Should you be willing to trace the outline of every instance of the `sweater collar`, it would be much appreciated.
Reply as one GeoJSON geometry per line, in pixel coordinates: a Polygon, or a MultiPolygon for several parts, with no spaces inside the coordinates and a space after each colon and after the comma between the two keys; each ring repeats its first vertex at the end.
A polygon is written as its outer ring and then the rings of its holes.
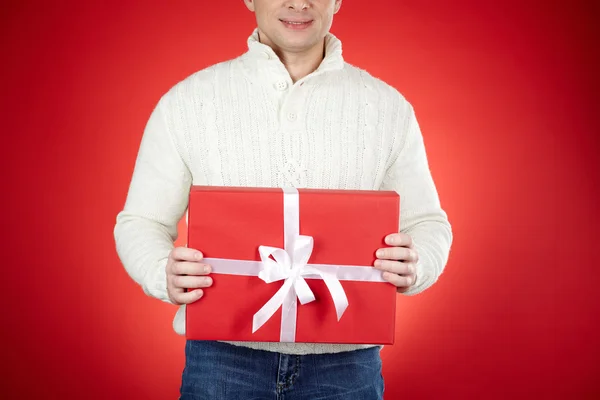
{"type": "MultiPolygon", "coordinates": [[[[253,60],[254,62],[249,64],[257,70],[247,72],[254,73],[267,70],[264,68],[268,64],[279,64],[279,67],[285,69],[279,58],[271,47],[259,41],[258,27],[256,28],[249,37],[247,41],[248,51],[244,58],[248,61],[253,60]]],[[[308,76],[317,75],[329,71],[339,70],[343,68],[344,64],[344,60],[342,54],[342,42],[336,36],[331,33],[327,33],[325,40],[325,56],[318,68],[308,76]]],[[[247,68],[251,66],[245,63],[247,68]]]]}

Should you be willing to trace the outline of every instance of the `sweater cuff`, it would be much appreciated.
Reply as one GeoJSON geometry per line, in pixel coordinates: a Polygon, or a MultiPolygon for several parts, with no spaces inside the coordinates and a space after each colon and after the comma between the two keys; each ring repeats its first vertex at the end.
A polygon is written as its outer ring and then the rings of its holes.
{"type": "Polygon", "coordinates": [[[401,293],[405,295],[410,296],[418,294],[424,291],[433,285],[437,279],[434,268],[434,265],[430,259],[426,250],[415,242],[414,247],[420,257],[416,265],[416,280],[409,290],[401,293]]]}
{"type": "Polygon", "coordinates": [[[159,261],[156,267],[151,270],[146,277],[143,287],[143,290],[146,295],[156,298],[167,303],[174,304],[169,298],[167,289],[166,268],[168,258],[159,261]]]}

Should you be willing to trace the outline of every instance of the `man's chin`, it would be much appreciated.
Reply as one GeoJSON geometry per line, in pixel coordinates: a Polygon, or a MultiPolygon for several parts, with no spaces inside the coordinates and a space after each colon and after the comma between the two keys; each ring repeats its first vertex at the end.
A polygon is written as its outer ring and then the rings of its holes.
{"type": "Polygon", "coordinates": [[[305,38],[301,40],[295,39],[297,40],[284,40],[281,44],[280,48],[291,52],[298,53],[305,52],[311,49],[316,46],[318,42],[314,40],[308,40],[305,38]]]}

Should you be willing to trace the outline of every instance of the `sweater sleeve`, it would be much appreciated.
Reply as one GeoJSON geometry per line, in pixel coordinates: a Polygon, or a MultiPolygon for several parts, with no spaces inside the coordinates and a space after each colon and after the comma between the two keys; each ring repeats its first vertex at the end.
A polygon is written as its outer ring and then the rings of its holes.
{"type": "Polygon", "coordinates": [[[152,112],[143,133],[124,207],[117,215],[114,230],[114,238],[118,255],[126,271],[133,280],[138,283],[147,295],[169,303],[166,281],[166,266],[168,257],[178,236],[177,226],[187,208],[189,191],[192,179],[190,171],[182,159],[165,121],[163,110],[164,96],[152,112]]]}
{"type": "Polygon", "coordinates": [[[437,191],[428,163],[424,141],[413,107],[407,103],[408,110],[407,117],[400,121],[399,134],[401,138],[400,149],[395,159],[388,170],[383,183],[383,190],[395,190],[400,196],[400,231],[412,237],[414,247],[420,257],[416,267],[417,277],[416,283],[403,295],[414,295],[422,292],[434,284],[442,273],[448,260],[451,245],[453,237],[451,227],[446,212],[442,209],[437,191]]]}

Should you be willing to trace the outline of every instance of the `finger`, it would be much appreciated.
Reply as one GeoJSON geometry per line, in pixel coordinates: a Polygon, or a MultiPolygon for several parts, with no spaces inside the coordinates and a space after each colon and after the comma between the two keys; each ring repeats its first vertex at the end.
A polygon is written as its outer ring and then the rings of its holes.
{"type": "Polygon", "coordinates": [[[406,276],[404,276],[388,272],[383,272],[382,276],[384,280],[385,280],[389,282],[398,288],[409,287],[411,286],[414,278],[412,275],[406,276]]]}
{"type": "Polygon", "coordinates": [[[375,260],[374,267],[383,271],[387,271],[392,273],[399,274],[403,275],[414,274],[415,268],[413,264],[409,263],[405,263],[397,261],[383,260],[375,260]]]}
{"type": "Polygon", "coordinates": [[[412,262],[418,262],[418,256],[417,252],[413,249],[408,248],[404,247],[390,247],[388,248],[382,248],[377,250],[376,254],[377,258],[381,259],[401,261],[412,262]]]}
{"type": "Polygon", "coordinates": [[[188,276],[178,275],[173,277],[172,283],[175,288],[192,289],[200,288],[204,288],[212,286],[213,282],[212,277],[192,276],[188,276]]]}
{"type": "Polygon", "coordinates": [[[172,299],[178,304],[188,304],[192,303],[196,301],[202,297],[204,293],[202,289],[194,289],[196,290],[185,292],[178,292],[171,295],[172,299]]]}
{"type": "Polygon", "coordinates": [[[385,243],[392,246],[403,247],[413,248],[413,244],[412,237],[407,234],[402,232],[393,233],[385,237],[385,243]]]}
{"type": "Polygon", "coordinates": [[[172,267],[172,274],[177,275],[206,275],[210,273],[211,269],[210,265],[201,263],[181,261],[182,262],[175,262],[172,267]]]}
{"type": "Polygon", "coordinates": [[[203,254],[199,251],[191,248],[183,247],[176,247],[171,251],[170,256],[173,260],[178,261],[199,261],[203,259],[203,254]]]}

